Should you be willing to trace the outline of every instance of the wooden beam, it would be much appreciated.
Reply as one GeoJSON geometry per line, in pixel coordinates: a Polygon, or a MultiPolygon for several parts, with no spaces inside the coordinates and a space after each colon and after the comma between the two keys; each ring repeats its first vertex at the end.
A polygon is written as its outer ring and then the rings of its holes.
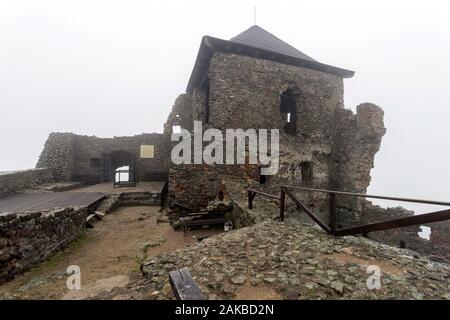
{"type": "Polygon", "coordinates": [[[381,231],[398,228],[424,224],[442,221],[450,219],[450,209],[425,214],[386,221],[353,227],[337,230],[335,233],[336,236],[341,236],[359,234],[365,234],[369,232],[381,231]]]}
{"type": "Polygon", "coordinates": [[[325,231],[328,233],[332,233],[330,228],[320,221],[320,219],[315,216],[315,214],[300,201],[293,195],[291,191],[283,187],[282,189],[296,204],[303,211],[315,222],[325,231]]]}
{"type": "Polygon", "coordinates": [[[169,281],[175,296],[179,300],[207,300],[207,299],[195,282],[192,277],[188,269],[187,268],[183,268],[178,271],[173,271],[169,272],[169,281]]]}
{"type": "Polygon", "coordinates": [[[270,194],[260,191],[254,189],[248,188],[247,190],[253,193],[257,194],[270,198],[278,200],[280,200],[280,196],[270,194]]]}

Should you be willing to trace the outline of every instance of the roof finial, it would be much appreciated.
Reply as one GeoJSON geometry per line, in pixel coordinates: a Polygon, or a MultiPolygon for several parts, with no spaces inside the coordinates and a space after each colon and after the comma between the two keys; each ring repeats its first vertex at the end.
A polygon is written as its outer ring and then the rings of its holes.
{"type": "Polygon", "coordinates": [[[254,7],[254,25],[256,25],[256,4],[254,7]]]}

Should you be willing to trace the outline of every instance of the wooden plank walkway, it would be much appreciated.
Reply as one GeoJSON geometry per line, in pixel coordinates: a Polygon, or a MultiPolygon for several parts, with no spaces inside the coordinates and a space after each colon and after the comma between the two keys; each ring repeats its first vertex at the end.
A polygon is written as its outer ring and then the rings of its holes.
{"type": "Polygon", "coordinates": [[[56,208],[77,207],[87,207],[98,201],[107,195],[106,193],[94,192],[58,192],[54,193],[39,193],[19,194],[6,197],[0,199],[0,212],[13,212],[36,211],[42,211],[56,208]]]}

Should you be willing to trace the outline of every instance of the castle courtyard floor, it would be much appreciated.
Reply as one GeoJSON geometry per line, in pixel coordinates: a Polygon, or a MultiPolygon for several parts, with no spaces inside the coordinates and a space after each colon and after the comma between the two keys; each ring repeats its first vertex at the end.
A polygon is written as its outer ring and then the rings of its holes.
{"type": "MultiPolygon", "coordinates": [[[[175,232],[169,223],[156,223],[160,215],[158,207],[143,206],[141,207],[122,207],[95,223],[95,228],[87,230],[86,234],[63,251],[56,254],[49,260],[39,265],[13,280],[0,286],[0,299],[78,299],[101,298],[106,293],[111,294],[111,290],[123,288],[143,278],[140,268],[140,263],[147,257],[169,253],[197,242],[199,238],[208,236],[220,232],[212,229],[190,231],[185,235],[181,232],[175,232]],[[68,290],[66,283],[69,277],[66,273],[67,268],[73,265],[79,266],[81,275],[81,290],[68,290]]],[[[146,297],[133,297],[133,291],[127,290],[130,294],[126,298],[131,299],[136,298],[141,299],[146,297]]]]}

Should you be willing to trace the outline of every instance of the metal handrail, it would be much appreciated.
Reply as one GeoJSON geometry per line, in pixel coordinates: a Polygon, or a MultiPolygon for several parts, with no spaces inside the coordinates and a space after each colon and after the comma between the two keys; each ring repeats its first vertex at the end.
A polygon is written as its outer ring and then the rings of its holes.
{"type": "Polygon", "coordinates": [[[249,209],[253,209],[253,201],[256,195],[261,195],[265,197],[277,200],[280,200],[280,196],[278,196],[270,194],[257,190],[251,188],[247,188],[248,198],[248,207],[249,209]]]}
{"type": "Polygon", "coordinates": [[[450,219],[450,209],[420,215],[395,219],[353,227],[346,228],[334,231],[336,236],[341,236],[359,234],[367,234],[368,232],[381,231],[398,228],[436,222],[442,221],[450,219]]]}
{"type": "MultiPolygon", "coordinates": [[[[282,196],[280,197],[284,198],[286,194],[287,195],[296,203],[297,207],[304,211],[311,219],[315,222],[324,230],[328,233],[332,233],[333,232],[332,228],[327,226],[304,204],[295,197],[288,189],[282,188],[282,196]]],[[[283,222],[284,219],[284,212],[280,218],[283,222]]],[[[284,206],[283,208],[283,213],[284,211],[284,206]]],[[[283,203],[284,205],[284,200],[283,203]]]]}
{"type": "Polygon", "coordinates": [[[280,196],[273,195],[253,189],[247,189],[248,193],[248,205],[249,209],[253,209],[253,202],[254,198],[257,194],[274,199],[279,200],[280,220],[284,221],[286,194],[297,206],[297,208],[304,212],[326,232],[335,236],[340,236],[360,234],[366,234],[370,232],[380,231],[441,221],[450,220],[450,209],[433,212],[410,217],[406,217],[351,227],[337,230],[336,225],[337,225],[336,206],[336,196],[341,195],[399,201],[446,206],[450,206],[450,202],[405,198],[373,195],[322,189],[309,188],[296,186],[280,185],[280,196]],[[288,189],[317,192],[329,194],[329,227],[325,224],[302,202],[288,189]]]}
{"type": "Polygon", "coordinates": [[[342,195],[346,195],[358,197],[371,198],[389,200],[418,203],[429,204],[435,205],[450,206],[450,202],[435,201],[431,200],[427,200],[407,198],[394,197],[386,196],[372,195],[357,193],[339,191],[322,189],[309,188],[303,187],[284,185],[280,185],[280,187],[286,187],[284,188],[303,190],[331,194],[342,195]]]}

